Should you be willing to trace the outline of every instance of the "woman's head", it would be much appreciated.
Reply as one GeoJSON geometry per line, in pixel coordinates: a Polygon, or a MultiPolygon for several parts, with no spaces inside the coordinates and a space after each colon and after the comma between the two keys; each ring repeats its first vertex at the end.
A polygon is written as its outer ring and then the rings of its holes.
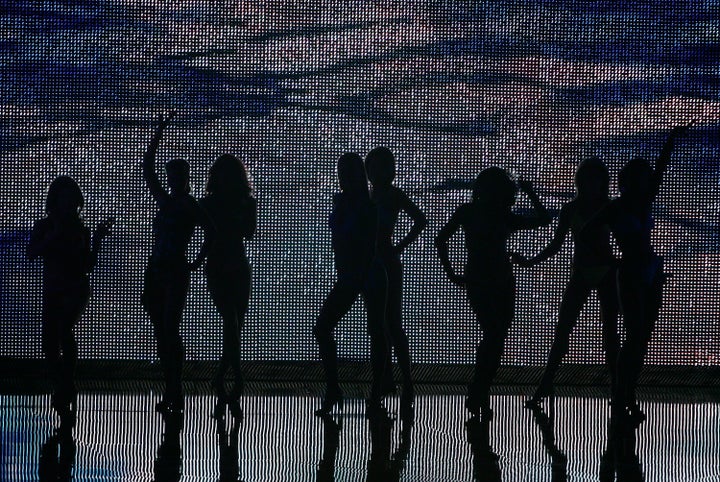
{"type": "Polygon", "coordinates": [[[341,191],[348,194],[369,196],[366,173],[362,158],[357,153],[345,153],[339,159],[337,163],[337,173],[341,191]]]}
{"type": "Polygon", "coordinates": [[[618,188],[621,195],[640,196],[645,196],[649,193],[653,171],[648,161],[641,158],[634,158],[627,163],[620,171],[618,175],[618,188]]]}
{"type": "Polygon", "coordinates": [[[49,187],[46,201],[45,210],[47,214],[77,214],[84,206],[84,198],[78,185],[75,180],[68,176],[59,176],[51,182],[49,187]]]}
{"type": "Polygon", "coordinates": [[[578,197],[598,198],[602,197],[607,198],[609,194],[609,175],[606,165],[597,157],[591,157],[580,162],[575,173],[574,180],[578,197]]]}
{"type": "Polygon", "coordinates": [[[396,165],[394,156],[388,148],[384,147],[376,147],[367,154],[365,161],[365,166],[369,180],[376,187],[390,185],[395,178],[396,170],[396,165]]]}
{"type": "Polygon", "coordinates": [[[169,161],[165,164],[168,186],[170,187],[171,191],[189,193],[190,189],[189,179],[190,169],[188,162],[182,159],[174,159],[169,161]]]}
{"type": "Polygon", "coordinates": [[[473,201],[478,201],[503,207],[510,207],[514,204],[518,189],[516,184],[504,169],[497,167],[491,167],[483,170],[477,177],[474,183],[472,193],[473,201]]]}
{"type": "Polygon", "coordinates": [[[252,186],[245,166],[240,159],[233,155],[229,154],[223,154],[216,159],[210,168],[206,191],[211,194],[234,195],[242,197],[248,196],[252,194],[252,186]]]}

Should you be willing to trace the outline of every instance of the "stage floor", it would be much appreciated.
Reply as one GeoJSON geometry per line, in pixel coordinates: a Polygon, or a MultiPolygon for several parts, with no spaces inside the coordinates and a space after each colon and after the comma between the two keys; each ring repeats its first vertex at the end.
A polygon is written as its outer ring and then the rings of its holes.
{"type": "MultiPolygon", "coordinates": [[[[243,421],[236,420],[229,414],[221,423],[211,417],[215,400],[206,383],[188,384],[183,418],[165,419],[154,411],[159,385],[149,382],[127,382],[114,390],[84,391],[79,396],[77,425],[70,437],[53,436],[58,420],[50,405],[50,394],[18,390],[0,395],[1,481],[39,480],[40,475],[71,470],[74,480],[145,480],[342,481],[460,481],[483,480],[524,481],[613,480],[613,451],[607,451],[609,407],[603,389],[561,387],[548,413],[534,413],[522,407],[530,388],[501,386],[491,397],[496,418],[487,425],[468,423],[461,386],[418,385],[414,426],[397,420],[398,396],[388,399],[389,418],[370,423],[365,416],[364,385],[343,385],[347,397],[344,412],[323,420],[314,416],[322,389],[321,384],[250,383],[242,401],[243,421]]],[[[641,393],[647,420],[636,432],[636,458],[623,459],[622,473],[641,474],[644,481],[720,481],[720,394],[717,389],[646,389],[641,393]]]]}

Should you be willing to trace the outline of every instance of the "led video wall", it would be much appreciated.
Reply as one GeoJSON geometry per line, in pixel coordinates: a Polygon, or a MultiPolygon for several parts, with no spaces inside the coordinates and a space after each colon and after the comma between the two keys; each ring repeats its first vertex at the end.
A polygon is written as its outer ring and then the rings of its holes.
{"type": "MultiPolygon", "coordinates": [[[[82,358],[153,360],[155,348],[150,322],[139,304],[143,271],[149,256],[154,205],[141,175],[141,159],[159,112],[178,111],[160,147],[158,162],[180,157],[190,161],[193,195],[202,198],[209,165],[221,153],[234,153],[245,161],[253,177],[259,209],[258,234],[247,244],[253,272],[251,304],[243,332],[243,357],[248,360],[316,360],[319,356],[310,330],[335,277],[328,224],[332,194],[338,190],[335,162],[344,151],[364,154],[378,145],[390,147],[399,162],[396,183],[428,215],[428,227],[404,255],[404,321],[415,363],[471,363],[480,333],[462,289],[450,284],[441,269],[432,240],[455,208],[471,196],[465,185],[482,169],[495,164],[534,182],[544,204],[554,212],[574,196],[573,173],[580,159],[599,155],[610,168],[614,196],[616,174],[624,162],[637,155],[655,159],[670,128],[696,120],[696,126],[678,143],[655,209],[653,240],[669,274],[662,313],[652,340],[648,362],[660,364],[715,365],[720,364],[720,265],[718,227],[720,207],[720,76],[717,55],[720,11],[716,2],[690,1],[626,2],[466,1],[248,1],[13,1],[0,11],[0,357],[40,357],[41,264],[24,258],[33,222],[42,217],[48,184],[64,173],[76,178],[87,199],[83,216],[90,229],[107,216],[117,218],[92,278],[93,297],[76,329],[82,358]]],[[[517,268],[517,312],[506,347],[505,364],[536,365],[544,362],[552,340],[561,294],[568,277],[572,248],[569,238],[558,255],[533,269],[517,268]]],[[[208,296],[203,273],[194,273],[182,329],[189,359],[216,359],[220,351],[220,319],[208,296]]],[[[597,300],[593,296],[579,319],[566,360],[577,363],[603,364],[597,300]]],[[[368,341],[362,304],[358,301],[336,330],[342,359],[367,360],[368,341]]],[[[553,226],[518,234],[509,241],[510,249],[532,256],[552,238],[553,226]]],[[[463,236],[459,234],[451,241],[451,257],[459,269],[463,262],[463,236]]],[[[411,222],[401,215],[398,236],[405,233],[411,222]]],[[[520,195],[517,210],[528,209],[527,199],[520,195]]],[[[201,240],[197,235],[189,251],[196,252],[201,240]]]]}

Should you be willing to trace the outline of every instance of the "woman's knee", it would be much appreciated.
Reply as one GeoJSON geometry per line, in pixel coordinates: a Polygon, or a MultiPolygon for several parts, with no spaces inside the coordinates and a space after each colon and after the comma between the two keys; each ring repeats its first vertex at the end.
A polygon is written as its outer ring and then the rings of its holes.
{"type": "Polygon", "coordinates": [[[60,341],[62,348],[64,354],[69,355],[77,354],[77,345],[73,330],[69,327],[67,327],[63,330],[60,341]]]}
{"type": "Polygon", "coordinates": [[[319,343],[327,342],[332,340],[332,330],[329,324],[322,319],[318,319],[316,323],[313,327],[312,331],[315,338],[319,343]]]}

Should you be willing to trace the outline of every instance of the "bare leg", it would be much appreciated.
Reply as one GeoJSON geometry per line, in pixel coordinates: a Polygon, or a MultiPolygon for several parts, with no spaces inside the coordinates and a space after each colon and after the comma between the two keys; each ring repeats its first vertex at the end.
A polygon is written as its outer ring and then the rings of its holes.
{"type": "Polygon", "coordinates": [[[333,335],[334,330],[342,317],[347,313],[359,294],[361,288],[355,283],[350,283],[345,280],[339,279],[334,285],[327,297],[324,301],[313,332],[318,343],[319,352],[326,379],[326,394],[321,408],[317,411],[315,415],[324,415],[330,412],[334,404],[340,402],[342,396],[339,386],[337,360],[337,345],[333,335]]]}
{"type": "Polygon", "coordinates": [[[388,293],[386,313],[386,322],[388,327],[391,344],[397,358],[398,364],[401,372],[403,385],[403,392],[413,392],[413,387],[411,369],[411,361],[409,349],[409,342],[405,331],[402,325],[402,266],[399,260],[389,260],[385,263],[388,279],[388,293]]]}
{"type": "Polygon", "coordinates": [[[538,404],[540,400],[550,394],[556,372],[569,348],[569,338],[576,324],[580,313],[591,291],[590,287],[574,275],[569,281],[563,294],[553,341],[546,365],[540,382],[533,397],[525,404],[529,406],[538,404]]]}
{"type": "Polygon", "coordinates": [[[373,380],[370,399],[374,402],[380,403],[387,390],[388,385],[392,386],[391,380],[390,347],[385,319],[387,292],[387,279],[384,268],[378,263],[374,263],[362,291],[367,313],[367,326],[370,339],[370,346],[371,352],[370,357],[373,380]]]}
{"type": "Polygon", "coordinates": [[[603,346],[606,357],[606,363],[609,372],[611,389],[611,399],[615,401],[617,388],[617,364],[619,348],[618,319],[617,279],[614,269],[602,280],[597,290],[597,294],[600,304],[603,339],[603,346]]]}
{"type": "Polygon", "coordinates": [[[489,420],[492,416],[489,400],[489,391],[496,374],[499,368],[509,327],[514,314],[515,294],[515,283],[514,278],[509,278],[506,282],[502,283],[478,285],[468,285],[468,298],[480,324],[483,334],[483,338],[476,351],[476,363],[474,377],[469,389],[466,407],[475,415],[482,411],[483,418],[489,420]]]}

